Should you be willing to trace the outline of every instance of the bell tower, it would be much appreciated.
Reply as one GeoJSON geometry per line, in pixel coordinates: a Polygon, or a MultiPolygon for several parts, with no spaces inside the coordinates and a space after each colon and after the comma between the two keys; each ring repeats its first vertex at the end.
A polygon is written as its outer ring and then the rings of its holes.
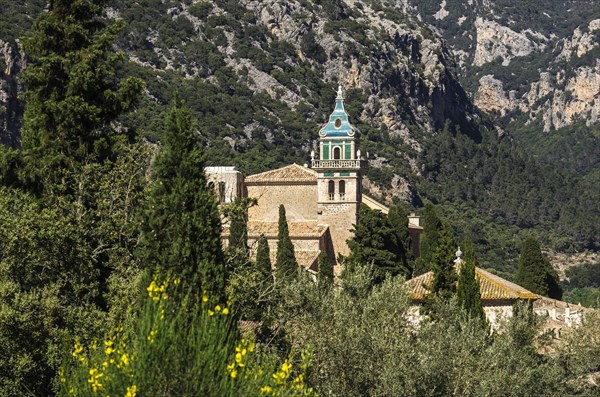
{"type": "Polygon", "coordinates": [[[319,223],[328,224],[336,256],[340,254],[347,256],[349,251],[346,241],[353,236],[352,230],[357,221],[357,216],[362,200],[362,176],[367,162],[361,159],[357,144],[358,129],[350,124],[347,113],[344,108],[344,99],[342,89],[339,85],[334,110],[331,114],[327,123],[319,130],[319,147],[318,160],[312,152],[312,168],[318,173],[317,182],[318,199],[317,197],[319,223]]]}

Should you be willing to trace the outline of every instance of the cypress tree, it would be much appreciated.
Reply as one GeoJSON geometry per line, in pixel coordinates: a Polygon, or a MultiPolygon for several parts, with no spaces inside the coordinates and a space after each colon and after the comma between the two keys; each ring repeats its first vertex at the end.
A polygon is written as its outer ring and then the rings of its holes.
{"type": "Polygon", "coordinates": [[[165,133],[162,139],[162,146],[152,165],[152,180],[143,214],[143,226],[139,254],[143,262],[151,268],[180,278],[194,287],[202,290],[218,299],[223,297],[226,274],[220,239],[221,227],[220,218],[214,193],[208,186],[204,170],[204,160],[194,133],[193,123],[189,111],[175,100],[168,113],[165,133]]]}
{"type": "Polygon", "coordinates": [[[298,267],[294,252],[294,247],[290,238],[286,216],[285,208],[282,203],[279,208],[278,238],[276,262],[276,268],[277,276],[281,279],[289,278],[296,274],[298,267]]]}
{"type": "Polygon", "coordinates": [[[423,232],[420,241],[420,256],[416,261],[413,276],[419,275],[431,270],[430,265],[432,261],[438,242],[440,231],[442,227],[442,222],[434,206],[431,202],[426,202],[423,212],[423,232]]]}
{"type": "Polygon", "coordinates": [[[320,287],[324,288],[328,288],[333,285],[334,277],[333,266],[326,252],[321,252],[319,256],[318,265],[318,282],[320,287]]]}
{"type": "Polygon", "coordinates": [[[411,240],[408,225],[408,212],[404,206],[400,205],[392,205],[390,208],[387,218],[388,218],[388,222],[392,229],[395,237],[398,250],[398,254],[407,270],[407,277],[412,274],[414,266],[414,260],[411,247],[411,240]]]}
{"type": "Polygon", "coordinates": [[[433,274],[433,279],[431,287],[432,292],[437,296],[447,300],[456,290],[456,283],[457,277],[454,268],[454,262],[456,246],[449,224],[442,223],[436,248],[432,258],[431,267],[433,274]]]}
{"type": "Polygon", "coordinates": [[[256,264],[257,268],[260,272],[264,280],[272,281],[272,264],[270,258],[270,251],[267,238],[263,235],[261,235],[258,241],[257,253],[256,260],[256,264]]]}
{"type": "Polygon", "coordinates": [[[21,176],[34,190],[41,191],[45,183],[51,183],[60,180],[65,170],[76,170],[78,164],[89,160],[100,161],[111,156],[115,135],[110,128],[110,123],[136,103],[143,86],[142,80],[131,77],[120,81],[116,76],[116,67],[125,56],[112,52],[112,46],[119,32],[125,25],[121,19],[109,25],[101,17],[106,1],[82,1],[56,0],[50,2],[48,10],[35,21],[32,33],[25,41],[25,49],[30,59],[28,66],[23,75],[26,104],[22,134],[22,143],[25,167],[21,176]]]}
{"type": "Polygon", "coordinates": [[[465,251],[464,260],[461,266],[458,283],[457,292],[457,296],[459,304],[466,312],[470,318],[480,318],[484,323],[486,320],[485,313],[481,302],[480,285],[476,277],[475,269],[477,266],[477,261],[472,244],[466,242],[464,245],[465,251]]]}
{"type": "Polygon", "coordinates": [[[559,279],[558,275],[551,265],[548,259],[542,254],[540,246],[538,242],[535,238],[528,238],[522,243],[517,274],[515,279],[516,283],[533,292],[538,294],[556,299],[562,298],[562,289],[559,283],[559,279]]]}
{"type": "Polygon", "coordinates": [[[228,247],[226,253],[229,271],[233,271],[249,263],[248,231],[247,224],[247,212],[248,204],[247,199],[242,198],[238,198],[226,209],[226,214],[230,221],[229,230],[228,247]]]}

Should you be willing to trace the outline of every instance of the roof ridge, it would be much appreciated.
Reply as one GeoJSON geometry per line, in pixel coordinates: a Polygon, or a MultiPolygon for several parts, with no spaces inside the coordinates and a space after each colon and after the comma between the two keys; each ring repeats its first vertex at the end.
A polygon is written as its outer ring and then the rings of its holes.
{"type": "Polygon", "coordinates": [[[538,296],[540,295],[534,293],[519,285],[487,271],[479,267],[475,267],[476,272],[479,273],[479,276],[487,280],[510,295],[516,295],[517,298],[521,298],[521,295],[525,295],[530,294],[538,296]],[[489,275],[494,276],[499,278],[505,282],[511,284],[510,286],[507,285],[499,282],[489,275]],[[511,286],[515,286],[524,291],[515,291],[516,288],[510,289],[511,286]]]}

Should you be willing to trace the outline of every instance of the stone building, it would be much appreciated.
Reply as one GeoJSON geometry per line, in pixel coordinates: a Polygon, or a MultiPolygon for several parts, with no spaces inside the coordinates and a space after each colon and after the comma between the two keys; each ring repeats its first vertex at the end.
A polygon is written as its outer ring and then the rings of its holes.
{"type": "MultiPolygon", "coordinates": [[[[340,86],[335,101],[335,106],[326,124],[319,129],[319,149],[317,154],[311,152],[311,164],[303,166],[295,164],[245,177],[233,167],[207,167],[206,172],[209,183],[214,189],[221,203],[230,203],[238,197],[248,197],[257,199],[257,204],[248,209],[248,238],[250,247],[255,247],[260,236],[264,235],[268,239],[273,263],[275,259],[278,229],[278,211],[280,203],[285,206],[291,240],[294,245],[296,257],[300,265],[311,272],[317,272],[318,257],[321,252],[326,252],[334,265],[336,273],[340,271],[337,261],[338,255],[349,255],[349,249],[346,241],[352,237],[359,209],[362,203],[372,208],[387,213],[389,209],[362,193],[362,177],[367,165],[358,147],[358,129],[351,124],[345,110],[343,93],[340,86]]],[[[415,249],[418,254],[419,236],[422,229],[419,225],[419,218],[413,214],[407,221],[415,249]]],[[[228,239],[228,225],[224,225],[223,241],[228,239]]]]}

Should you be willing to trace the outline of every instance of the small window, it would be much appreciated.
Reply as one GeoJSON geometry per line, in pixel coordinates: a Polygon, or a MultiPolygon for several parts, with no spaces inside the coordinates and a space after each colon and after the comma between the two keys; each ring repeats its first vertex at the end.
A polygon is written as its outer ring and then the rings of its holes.
{"type": "Polygon", "coordinates": [[[335,198],[335,183],[332,179],[328,182],[328,186],[329,200],[334,200],[335,198]]]}
{"type": "Polygon", "coordinates": [[[337,160],[340,159],[341,159],[341,148],[339,147],[334,147],[333,152],[333,159],[337,160]]]}
{"type": "Polygon", "coordinates": [[[334,127],[337,129],[341,128],[342,124],[342,122],[341,118],[336,118],[334,122],[334,127]]]}
{"type": "Polygon", "coordinates": [[[340,200],[344,200],[345,198],[345,182],[346,181],[343,180],[339,181],[339,191],[338,189],[340,200]]]}

